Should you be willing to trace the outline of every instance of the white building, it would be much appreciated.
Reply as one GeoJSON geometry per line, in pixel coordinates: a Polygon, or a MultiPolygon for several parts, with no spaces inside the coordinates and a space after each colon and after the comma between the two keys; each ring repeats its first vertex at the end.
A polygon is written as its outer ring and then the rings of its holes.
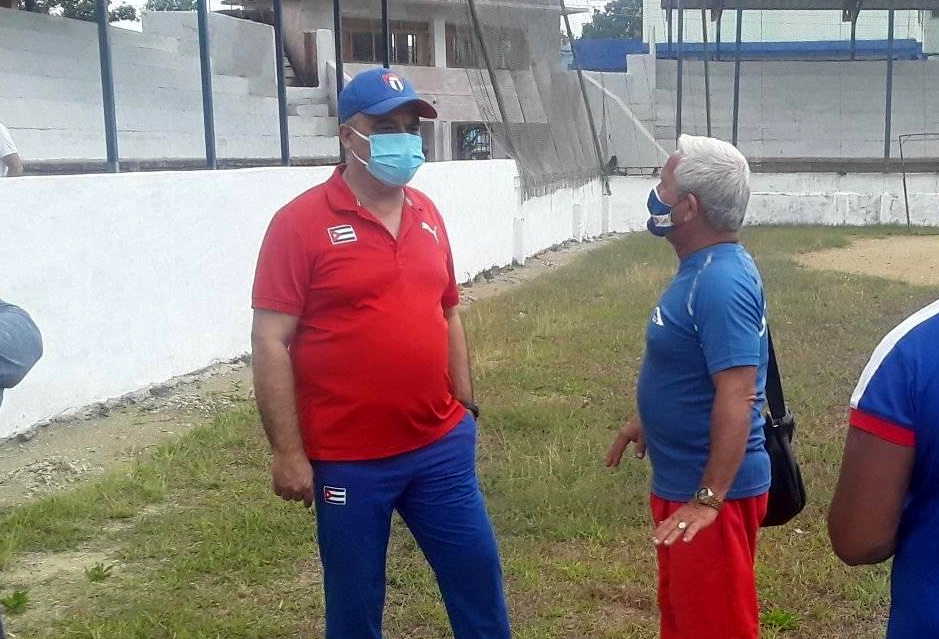
{"type": "MultiPolygon", "coordinates": [[[[849,40],[851,36],[851,22],[842,20],[842,11],[772,10],[748,10],[743,13],[742,42],[791,42],[849,40]]],[[[926,51],[939,50],[939,11],[901,11],[895,13],[895,38],[916,40],[932,47],[926,51]]],[[[643,0],[643,41],[665,43],[668,38],[667,11],[662,9],[662,0],[643,0]]],[[[862,10],[857,21],[856,38],[860,40],[886,40],[888,32],[888,12],[880,10],[862,10]]],[[[690,42],[702,42],[700,10],[685,10],[684,40],[690,42]]],[[[736,11],[725,9],[720,22],[722,42],[732,42],[736,35],[736,11]]],[[[714,42],[717,25],[708,13],[708,40],[714,42]]],[[[676,40],[678,32],[677,11],[673,11],[672,37],[676,40]]]]}

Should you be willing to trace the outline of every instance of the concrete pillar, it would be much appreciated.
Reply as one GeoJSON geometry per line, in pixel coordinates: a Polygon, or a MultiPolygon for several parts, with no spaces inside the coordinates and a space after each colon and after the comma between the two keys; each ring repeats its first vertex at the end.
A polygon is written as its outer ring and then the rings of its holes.
{"type": "Polygon", "coordinates": [[[923,12],[923,49],[925,54],[935,54],[939,53],[939,17],[933,17],[932,11],[928,10],[923,12]]]}
{"type": "Polygon", "coordinates": [[[436,161],[449,161],[453,160],[452,153],[452,138],[451,134],[452,126],[451,122],[442,120],[435,121],[435,157],[436,161]]]}
{"type": "Polygon", "coordinates": [[[438,15],[433,17],[432,28],[432,33],[434,56],[434,66],[438,68],[445,68],[447,60],[446,37],[446,18],[442,15],[438,15]]]}

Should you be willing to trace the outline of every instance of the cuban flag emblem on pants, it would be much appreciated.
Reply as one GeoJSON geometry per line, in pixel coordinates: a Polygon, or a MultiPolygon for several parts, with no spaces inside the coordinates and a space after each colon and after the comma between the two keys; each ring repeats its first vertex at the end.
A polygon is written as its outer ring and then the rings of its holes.
{"type": "Polygon", "coordinates": [[[341,488],[328,486],[324,486],[323,491],[325,504],[346,505],[346,488],[341,488]]]}

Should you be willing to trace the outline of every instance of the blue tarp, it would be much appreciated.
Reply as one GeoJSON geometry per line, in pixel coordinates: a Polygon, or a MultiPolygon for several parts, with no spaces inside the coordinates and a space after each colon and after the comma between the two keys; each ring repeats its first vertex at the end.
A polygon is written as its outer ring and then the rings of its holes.
{"type": "MultiPolygon", "coordinates": [[[[741,58],[753,60],[787,59],[792,60],[814,59],[831,60],[851,59],[851,41],[832,41],[766,42],[741,42],[741,58]]],[[[888,49],[888,40],[856,40],[855,45],[855,57],[861,59],[887,59],[888,49]]],[[[895,39],[893,45],[893,59],[925,59],[921,43],[911,39],[895,39]]],[[[669,59],[677,59],[678,47],[677,41],[671,44],[659,42],[656,46],[656,54],[658,58],[669,59]]],[[[703,45],[699,43],[682,43],[682,53],[684,58],[701,59],[703,55],[703,45]]],[[[720,44],[720,57],[734,58],[736,43],[726,41],[720,44]]],[[[712,41],[708,46],[708,52],[712,59],[716,52],[716,46],[712,41]]]]}
{"type": "Polygon", "coordinates": [[[626,71],[626,55],[645,54],[649,52],[648,45],[639,40],[619,39],[581,39],[574,42],[574,52],[581,67],[585,70],[622,72],[626,71]]]}
{"type": "MultiPolygon", "coordinates": [[[[741,57],[750,60],[794,59],[803,60],[833,60],[850,59],[851,53],[850,41],[757,42],[741,42],[741,57]]],[[[575,41],[574,46],[578,62],[584,70],[622,72],[626,70],[626,55],[648,54],[648,45],[639,40],[613,39],[583,39],[575,41]]],[[[855,44],[855,57],[859,59],[887,59],[888,40],[857,40],[855,44]]],[[[894,59],[925,59],[921,43],[912,39],[896,39],[893,44],[894,59]]],[[[719,52],[713,42],[708,45],[709,56],[713,59],[719,54],[721,59],[732,59],[735,54],[735,42],[721,42],[719,52]]],[[[656,56],[661,59],[677,59],[678,43],[656,43],[656,56]]],[[[683,57],[687,59],[701,59],[703,55],[703,44],[685,42],[682,46],[683,57]]]]}

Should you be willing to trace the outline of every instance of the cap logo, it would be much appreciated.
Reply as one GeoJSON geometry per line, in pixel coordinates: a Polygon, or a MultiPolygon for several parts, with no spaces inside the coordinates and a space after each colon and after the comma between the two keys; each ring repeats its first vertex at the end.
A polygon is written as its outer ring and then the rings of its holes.
{"type": "Polygon", "coordinates": [[[393,90],[397,92],[403,92],[405,88],[404,81],[398,76],[394,74],[390,73],[384,75],[383,79],[387,86],[388,86],[393,90]]]}

